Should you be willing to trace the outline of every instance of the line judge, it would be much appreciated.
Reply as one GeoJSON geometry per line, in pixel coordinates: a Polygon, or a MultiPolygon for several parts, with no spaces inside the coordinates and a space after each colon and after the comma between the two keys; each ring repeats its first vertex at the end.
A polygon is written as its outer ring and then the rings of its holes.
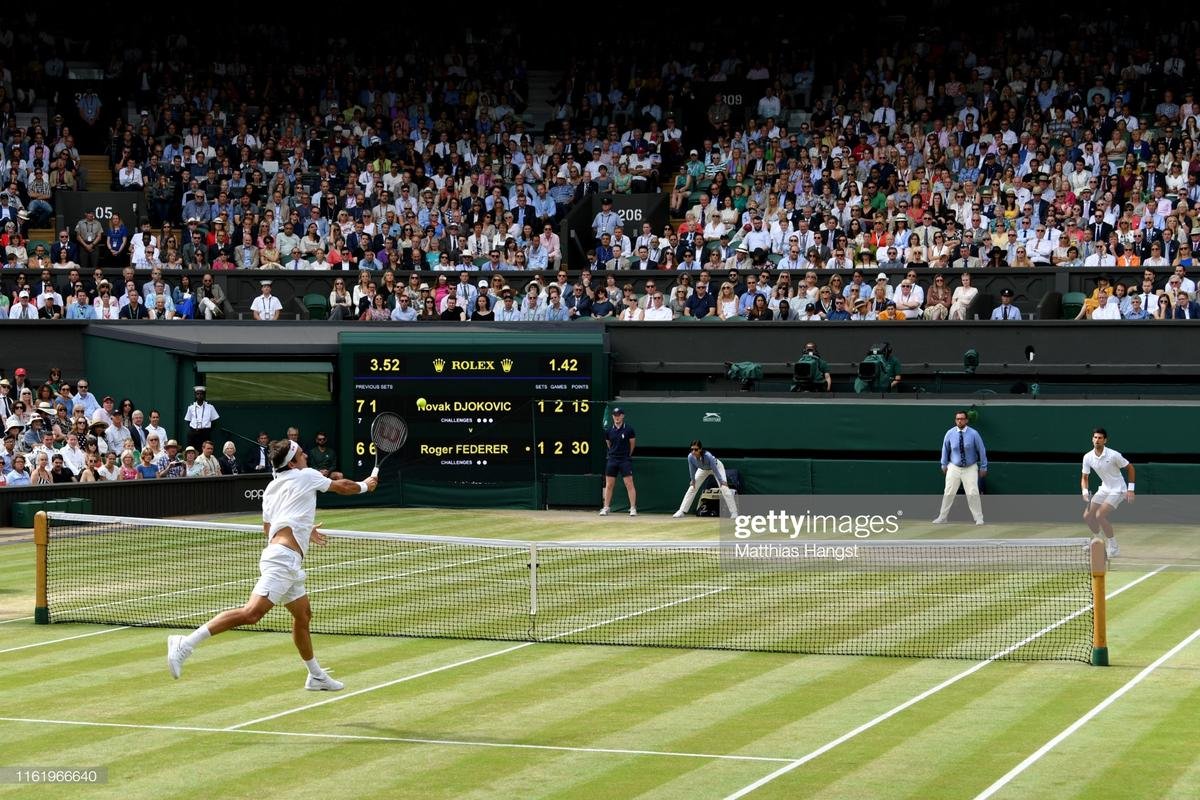
{"type": "Polygon", "coordinates": [[[986,476],[988,470],[986,449],[979,433],[968,425],[967,411],[960,410],[955,413],[955,424],[944,436],[941,451],[941,469],[945,476],[944,492],[940,511],[933,524],[946,523],[960,485],[964,487],[968,506],[977,526],[984,524],[978,485],[979,478],[986,476]]]}
{"type": "Polygon", "coordinates": [[[189,445],[201,451],[204,442],[211,439],[211,431],[214,423],[220,418],[216,408],[206,401],[206,387],[198,384],[194,389],[195,402],[189,406],[185,414],[185,419],[189,427],[187,438],[189,445]]]}

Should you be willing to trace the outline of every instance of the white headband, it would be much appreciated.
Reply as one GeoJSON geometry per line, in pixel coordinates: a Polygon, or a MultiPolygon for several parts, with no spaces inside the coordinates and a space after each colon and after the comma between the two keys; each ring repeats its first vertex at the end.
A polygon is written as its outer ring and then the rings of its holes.
{"type": "MultiPolygon", "coordinates": [[[[289,465],[295,458],[300,448],[298,444],[294,441],[289,441],[289,448],[285,464],[280,469],[289,465]]],[[[278,475],[278,470],[272,461],[271,467],[273,477],[278,475]]]]}

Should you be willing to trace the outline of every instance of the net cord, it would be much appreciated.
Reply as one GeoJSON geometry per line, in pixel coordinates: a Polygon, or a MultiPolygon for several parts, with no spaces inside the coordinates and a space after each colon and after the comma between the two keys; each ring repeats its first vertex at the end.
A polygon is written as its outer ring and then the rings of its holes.
{"type": "MultiPolygon", "coordinates": [[[[851,544],[871,548],[909,547],[976,548],[1051,548],[1076,549],[1083,553],[1087,552],[1091,540],[1087,538],[1046,538],[1042,539],[914,540],[905,539],[883,540],[861,539],[851,542],[847,540],[799,540],[789,543],[819,546],[844,546],[851,544]]],[[[63,512],[48,512],[48,520],[81,523],[188,528],[200,530],[263,534],[260,526],[229,523],[82,514],[63,512]]],[[[487,547],[528,549],[533,542],[525,540],[424,535],[320,528],[323,535],[336,538],[383,540],[388,541],[470,545],[487,547]]],[[[611,549],[651,549],[712,550],[718,548],[731,548],[748,542],[727,540],[687,541],[560,540],[535,542],[539,548],[611,549]]],[[[1087,569],[1089,562],[1080,560],[1081,569],[1087,569]]],[[[790,544],[777,541],[769,544],[790,544]]]]}

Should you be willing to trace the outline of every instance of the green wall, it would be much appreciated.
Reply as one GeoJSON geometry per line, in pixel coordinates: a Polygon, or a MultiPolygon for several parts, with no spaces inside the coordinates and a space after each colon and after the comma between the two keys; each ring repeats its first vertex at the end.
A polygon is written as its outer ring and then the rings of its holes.
{"type": "MultiPolygon", "coordinates": [[[[722,459],[726,468],[740,470],[744,494],[758,495],[942,494],[944,479],[937,462],[905,462],[866,460],[765,459],[722,459]]],[[[1078,492],[1080,467],[1074,462],[1052,464],[1023,462],[996,462],[991,464],[986,481],[988,494],[1032,494],[1069,495],[1078,492]]],[[[675,458],[635,458],[635,479],[639,511],[662,513],[675,511],[687,487],[686,455],[675,458]]],[[[1138,493],[1165,494],[1193,494],[1200,476],[1200,465],[1151,463],[1136,464],[1138,493]]],[[[618,480],[614,494],[613,510],[628,510],[623,484],[618,480]]],[[[598,502],[600,479],[596,478],[596,497],[598,502]]]]}
{"type": "MultiPolygon", "coordinates": [[[[636,429],[638,448],[672,448],[684,452],[689,441],[699,438],[719,455],[721,451],[851,451],[883,456],[890,452],[908,457],[918,454],[936,457],[944,433],[952,426],[954,410],[972,405],[970,401],[926,400],[917,401],[839,402],[807,401],[800,397],[774,401],[701,400],[666,398],[621,400],[628,423],[636,429]]],[[[1153,446],[1156,452],[1167,454],[1191,454],[1196,447],[1189,437],[1158,436],[1148,441],[1146,431],[1169,430],[1179,420],[1179,404],[1150,401],[1104,404],[1091,402],[977,401],[973,405],[979,416],[972,424],[981,433],[989,452],[1043,453],[1080,458],[1089,447],[1092,427],[1105,426],[1115,449],[1131,452],[1153,446]]]]}
{"type": "Polygon", "coordinates": [[[87,375],[91,383],[91,391],[99,397],[111,394],[118,402],[124,397],[132,398],[136,407],[147,413],[152,408],[159,409],[163,425],[172,436],[178,437],[187,403],[191,402],[192,373],[190,363],[184,364],[176,355],[146,344],[133,343],[89,335],[84,337],[84,352],[87,375]],[[180,405],[178,386],[186,386],[186,399],[180,405]]]}

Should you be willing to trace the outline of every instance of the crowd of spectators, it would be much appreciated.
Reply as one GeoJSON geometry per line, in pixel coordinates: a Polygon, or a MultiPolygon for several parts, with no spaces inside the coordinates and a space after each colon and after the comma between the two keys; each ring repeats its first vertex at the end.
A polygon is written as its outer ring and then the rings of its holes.
{"type": "MultiPolygon", "coordinates": [[[[205,477],[271,472],[267,455],[268,433],[261,432],[255,445],[243,448],[240,454],[234,441],[226,441],[219,452],[211,440],[183,446],[162,427],[159,409],[139,410],[131,399],[94,394],[86,376],[73,381],[64,380],[60,370],[52,368],[43,382],[32,381],[23,367],[15,368],[12,379],[0,378],[0,417],[4,426],[0,457],[0,486],[21,486],[57,483],[205,477]]],[[[318,431],[309,449],[311,465],[327,474],[336,473],[338,461],[325,433],[318,431]]],[[[285,435],[298,440],[300,430],[290,427],[285,435]]]]}
{"type": "MultiPolygon", "coordinates": [[[[861,53],[789,44],[745,50],[702,39],[657,49],[652,60],[628,47],[569,55],[545,127],[528,129],[527,40],[513,33],[361,54],[344,64],[238,55],[202,74],[181,57],[133,47],[116,67],[141,106],[132,120],[115,113],[109,147],[116,189],[144,194],[147,222],[86,219],[58,235],[65,247],[29,254],[17,228],[4,242],[9,265],[91,270],[97,266],[196,271],[266,269],[351,271],[360,279],[333,278],[330,315],[375,320],[575,319],[584,317],[659,318],[657,285],[619,279],[602,286],[560,276],[563,248],[554,227],[576,203],[622,193],[666,191],[677,221],[665,230],[622,230],[606,205],[596,217],[583,271],[590,279],[605,271],[684,272],[660,298],[673,316],[759,319],[954,318],[967,270],[1048,267],[1150,268],[1155,284],[1152,307],[1141,312],[1191,318],[1191,302],[1162,280],[1192,266],[1200,239],[1200,113],[1192,87],[1200,61],[1195,20],[1164,30],[1111,16],[1040,24],[1014,19],[1005,38],[923,20],[865,33],[861,53]]],[[[142,294],[139,279],[111,293],[127,316],[217,316],[192,287],[168,275],[161,292],[142,294]]],[[[46,166],[71,149],[67,132],[37,129],[17,133],[23,164],[2,165],[26,183],[39,145],[46,166]]],[[[99,281],[80,281],[55,314],[88,316],[97,310],[99,281]]],[[[17,286],[9,316],[26,316],[17,286]]],[[[44,308],[43,294],[30,290],[29,304],[44,308]]],[[[1103,304],[1096,294],[1084,314],[1103,304]]]]}

